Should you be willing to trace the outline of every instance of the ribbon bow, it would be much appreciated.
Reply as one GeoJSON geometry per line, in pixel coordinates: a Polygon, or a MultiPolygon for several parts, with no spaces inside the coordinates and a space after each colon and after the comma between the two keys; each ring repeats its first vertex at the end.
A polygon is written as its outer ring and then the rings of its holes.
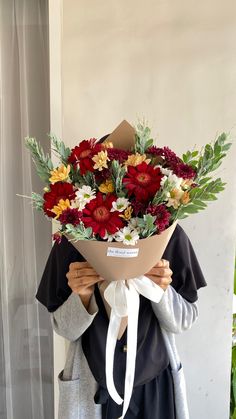
{"type": "Polygon", "coordinates": [[[144,276],[128,279],[130,280],[111,281],[104,293],[104,297],[111,307],[111,311],[106,344],[106,382],[108,391],[113,400],[119,405],[124,402],[121,419],[125,416],[129,406],[134,382],[136,356],[137,350],[137,333],[138,325],[139,303],[139,294],[154,302],[158,303],[161,299],[164,293],[163,289],[148,278],[144,276]],[[120,396],[115,388],[113,376],[114,356],[116,344],[122,317],[128,316],[127,335],[127,352],[124,397],[124,401],[120,396]]]}

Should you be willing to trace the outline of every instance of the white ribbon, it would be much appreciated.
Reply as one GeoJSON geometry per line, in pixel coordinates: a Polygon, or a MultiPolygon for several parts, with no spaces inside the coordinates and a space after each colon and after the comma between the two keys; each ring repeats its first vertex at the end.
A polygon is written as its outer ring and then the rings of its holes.
{"type": "Polygon", "coordinates": [[[158,303],[161,299],[164,293],[163,289],[148,278],[144,276],[140,276],[129,280],[111,281],[104,293],[105,298],[111,307],[111,311],[106,344],[106,382],[108,391],[113,400],[119,405],[124,402],[121,419],[124,417],[128,409],[132,393],[134,380],[137,346],[137,336],[139,309],[139,294],[154,302],[158,303]],[[127,349],[126,368],[124,394],[124,400],[120,396],[115,388],[113,376],[114,358],[115,349],[121,322],[122,317],[128,316],[127,335],[127,349]]]}

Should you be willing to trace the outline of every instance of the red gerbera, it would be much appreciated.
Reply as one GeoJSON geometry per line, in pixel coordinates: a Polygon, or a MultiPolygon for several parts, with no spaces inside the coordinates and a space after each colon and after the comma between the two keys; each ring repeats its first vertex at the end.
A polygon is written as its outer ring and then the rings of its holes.
{"type": "Polygon", "coordinates": [[[131,166],[128,166],[128,171],[127,175],[123,178],[123,182],[125,186],[128,191],[128,195],[130,196],[134,195],[138,201],[144,202],[154,197],[155,193],[160,189],[160,183],[162,176],[159,167],[155,168],[151,166],[144,162],[135,167],[131,166]]]}
{"type": "Polygon", "coordinates": [[[73,189],[73,185],[69,183],[65,182],[58,182],[50,185],[50,190],[49,192],[45,192],[43,196],[44,200],[44,204],[43,207],[45,214],[46,214],[50,217],[54,218],[56,214],[51,211],[51,209],[56,205],[57,205],[60,199],[66,200],[67,199],[71,200],[75,198],[75,193],[73,189]]]}
{"type": "Polygon", "coordinates": [[[80,145],[73,148],[69,157],[68,158],[68,162],[74,164],[72,165],[76,168],[78,163],[79,165],[81,175],[84,175],[87,171],[94,172],[94,167],[93,169],[94,163],[92,157],[99,152],[102,148],[101,144],[97,143],[95,138],[92,138],[88,140],[84,140],[79,144],[80,145]]]}
{"type": "Polygon", "coordinates": [[[165,230],[168,226],[171,215],[164,204],[159,204],[161,205],[149,205],[147,209],[147,213],[149,213],[154,216],[156,216],[156,220],[155,223],[157,227],[159,232],[161,232],[165,230]]]}
{"type": "Polygon", "coordinates": [[[112,207],[112,202],[118,198],[113,194],[109,194],[104,197],[102,193],[98,192],[97,197],[88,203],[83,211],[83,215],[82,220],[86,227],[91,227],[95,234],[99,234],[101,238],[105,237],[107,231],[109,234],[113,234],[124,226],[122,218],[118,215],[121,214],[117,211],[111,212],[110,211],[112,207]]]}

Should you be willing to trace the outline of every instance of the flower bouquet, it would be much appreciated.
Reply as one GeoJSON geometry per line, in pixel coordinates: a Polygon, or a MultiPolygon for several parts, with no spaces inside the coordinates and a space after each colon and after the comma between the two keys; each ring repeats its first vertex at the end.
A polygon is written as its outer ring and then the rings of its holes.
{"type": "Polygon", "coordinates": [[[50,158],[34,138],[26,138],[26,146],[31,152],[39,176],[46,184],[42,195],[33,192],[31,198],[36,209],[44,212],[46,218],[55,220],[58,224],[58,231],[53,238],[59,242],[64,234],[100,275],[111,282],[103,294],[111,307],[110,323],[108,330],[106,354],[106,374],[108,391],[113,399],[120,405],[123,401],[115,389],[113,378],[113,362],[115,346],[122,318],[128,315],[127,344],[127,357],[123,417],[128,407],[132,391],[135,367],[139,297],[140,293],[155,302],[159,302],[164,292],[160,287],[144,276],[161,258],[179,219],[185,218],[206,208],[209,201],[216,200],[218,193],[224,189],[225,185],[220,178],[214,179],[209,175],[219,167],[231,144],[228,140],[229,134],[222,133],[212,144],[208,144],[200,151],[188,151],[180,158],[166,146],[161,148],[154,145],[149,127],[140,122],[134,127],[124,121],[102,142],[92,138],[81,142],[72,149],[66,147],[64,143],[53,135],[50,136],[53,151],[59,157],[60,163],[54,168],[50,158]]]}

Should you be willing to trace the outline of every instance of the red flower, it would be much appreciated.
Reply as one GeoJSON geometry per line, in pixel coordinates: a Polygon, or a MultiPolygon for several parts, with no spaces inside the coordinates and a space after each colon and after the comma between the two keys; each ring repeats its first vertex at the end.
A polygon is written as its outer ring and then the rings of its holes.
{"type": "Polygon", "coordinates": [[[62,224],[71,224],[75,226],[79,224],[81,220],[82,212],[75,208],[68,208],[62,212],[58,219],[61,223],[62,224]]]}
{"type": "Polygon", "coordinates": [[[128,171],[127,175],[123,178],[123,182],[125,186],[128,191],[128,196],[134,195],[138,201],[144,202],[153,198],[155,194],[160,188],[160,183],[162,176],[159,168],[154,168],[146,163],[144,162],[135,167],[131,166],[128,166],[128,171]]]}
{"type": "Polygon", "coordinates": [[[194,169],[189,165],[184,163],[179,163],[172,166],[173,173],[174,172],[178,177],[182,177],[184,179],[194,179],[196,175],[196,173],[194,169]]]}
{"type": "Polygon", "coordinates": [[[181,162],[181,160],[171,149],[167,147],[159,148],[155,146],[151,146],[146,152],[147,154],[151,154],[151,155],[160,157],[164,158],[165,162],[169,165],[175,164],[181,162]]]}
{"type": "Polygon", "coordinates": [[[102,193],[98,192],[97,197],[88,203],[83,211],[83,215],[82,220],[86,227],[91,227],[95,234],[99,234],[102,239],[105,236],[107,231],[109,234],[113,234],[124,226],[123,221],[119,215],[119,211],[110,212],[112,206],[112,202],[118,198],[113,194],[109,194],[104,197],[102,193]]]}
{"type": "Polygon", "coordinates": [[[68,162],[74,164],[72,165],[76,168],[78,163],[79,165],[81,175],[84,175],[87,171],[94,172],[94,168],[93,167],[94,163],[92,159],[93,156],[99,152],[102,148],[101,144],[97,143],[95,138],[91,138],[90,140],[84,140],[77,146],[72,149],[71,152],[70,156],[68,158],[68,162]]]}
{"type": "Polygon", "coordinates": [[[132,152],[120,149],[114,148],[107,148],[106,151],[107,149],[108,156],[111,161],[114,160],[120,161],[118,162],[121,163],[122,163],[128,159],[128,156],[132,154],[132,152]]]}
{"type": "Polygon", "coordinates": [[[57,233],[52,234],[52,237],[53,241],[54,241],[58,244],[60,244],[62,240],[62,234],[59,232],[55,232],[57,233]]]}
{"type": "Polygon", "coordinates": [[[43,207],[45,214],[46,214],[50,217],[54,218],[55,217],[55,213],[54,213],[50,210],[58,203],[60,199],[66,200],[67,199],[71,200],[75,198],[75,193],[73,189],[73,185],[69,183],[65,182],[58,182],[50,185],[50,191],[45,193],[44,193],[43,197],[44,199],[44,203],[43,207]]]}
{"type": "Polygon", "coordinates": [[[161,205],[149,205],[147,209],[147,213],[149,213],[154,216],[156,216],[156,220],[155,223],[157,227],[159,232],[161,232],[165,230],[168,227],[170,218],[171,216],[170,212],[167,210],[165,205],[163,204],[159,204],[161,205]]]}

